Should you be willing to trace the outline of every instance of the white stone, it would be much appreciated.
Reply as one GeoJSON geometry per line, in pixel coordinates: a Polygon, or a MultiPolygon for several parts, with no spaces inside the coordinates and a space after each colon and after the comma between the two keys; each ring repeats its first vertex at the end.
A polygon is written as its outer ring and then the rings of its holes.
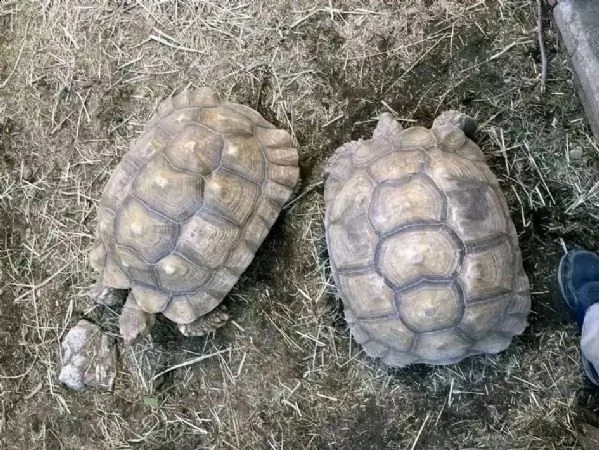
{"type": "Polygon", "coordinates": [[[88,386],[105,388],[111,390],[116,376],[116,352],[114,339],[102,332],[98,326],[86,320],[80,320],[77,325],[68,332],[62,343],[61,368],[58,378],[61,382],[73,389],[79,390],[88,386]]]}

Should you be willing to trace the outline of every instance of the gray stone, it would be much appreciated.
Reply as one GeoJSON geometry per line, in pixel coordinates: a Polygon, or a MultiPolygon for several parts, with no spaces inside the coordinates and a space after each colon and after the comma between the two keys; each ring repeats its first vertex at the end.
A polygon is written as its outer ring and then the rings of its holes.
{"type": "Polygon", "coordinates": [[[560,0],[553,10],[554,19],[571,62],[574,74],[574,79],[579,97],[582,103],[595,138],[599,140],[599,8],[596,0],[560,0]]]}
{"type": "Polygon", "coordinates": [[[80,320],[77,325],[68,332],[62,343],[62,366],[58,379],[72,389],[80,390],[87,386],[105,388],[111,390],[116,376],[116,356],[115,339],[102,332],[98,326],[86,320],[80,320]]]}

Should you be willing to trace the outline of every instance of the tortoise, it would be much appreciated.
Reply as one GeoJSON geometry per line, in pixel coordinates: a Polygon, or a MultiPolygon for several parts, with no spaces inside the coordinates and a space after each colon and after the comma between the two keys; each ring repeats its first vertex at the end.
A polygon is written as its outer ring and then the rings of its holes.
{"type": "Polygon", "coordinates": [[[94,288],[97,301],[111,306],[123,298],[123,290],[129,290],[119,321],[120,331],[126,343],[130,343],[151,328],[158,312],[175,323],[184,335],[201,335],[214,330],[226,322],[229,313],[219,305],[250,263],[284,205],[290,198],[299,179],[298,153],[288,132],[275,127],[254,110],[244,105],[222,101],[212,88],[186,89],[162,102],[146,128],[117,165],[104,188],[98,207],[96,242],[89,255],[90,264],[101,274],[94,288]]]}
{"type": "Polygon", "coordinates": [[[481,150],[472,140],[476,129],[475,120],[458,111],[450,110],[436,118],[431,129],[418,126],[405,129],[388,113],[381,114],[371,139],[350,142],[338,148],[329,160],[325,173],[325,227],[331,270],[342,301],[345,319],[354,338],[368,355],[392,367],[420,364],[446,365],[456,363],[471,355],[501,352],[510,345],[512,338],[525,330],[530,309],[530,294],[528,278],[524,272],[518,238],[504,195],[481,150]]]}

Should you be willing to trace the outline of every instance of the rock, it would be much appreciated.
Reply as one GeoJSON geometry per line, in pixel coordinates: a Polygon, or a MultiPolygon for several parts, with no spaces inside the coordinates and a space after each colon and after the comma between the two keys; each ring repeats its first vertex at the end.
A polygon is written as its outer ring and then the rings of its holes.
{"type": "Polygon", "coordinates": [[[22,169],[21,176],[22,180],[30,182],[33,181],[34,170],[31,167],[25,166],[22,169]]]}
{"type": "Polygon", "coordinates": [[[86,320],[80,320],[77,325],[68,332],[62,343],[62,367],[58,379],[72,389],[80,390],[87,386],[105,388],[111,391],[116,374],[116,356],[115,339],[102,332],[98,326],[86,320]]]}
{"type": "Polygon", "coordinates": [[[599,140],[599,82],[599,45],[599,11],[596,0],[560,0],[553,10],[554,18],[571,63],[573,68],[574,80],[578,93],[595,138],[599,140]]]}

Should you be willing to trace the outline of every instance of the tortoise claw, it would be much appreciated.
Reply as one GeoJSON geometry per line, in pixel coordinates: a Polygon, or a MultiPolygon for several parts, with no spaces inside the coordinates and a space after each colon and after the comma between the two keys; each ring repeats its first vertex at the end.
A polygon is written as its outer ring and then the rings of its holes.
{"type": "Polygon", "coordinates": [[[225,306],[221,305],[213,310],[209,313],[193,322],[188,324],[178,324],[179,329],[184,336],[201,336],[212,332],[221,327],[226,323],[230,316],[225,306]]]}

